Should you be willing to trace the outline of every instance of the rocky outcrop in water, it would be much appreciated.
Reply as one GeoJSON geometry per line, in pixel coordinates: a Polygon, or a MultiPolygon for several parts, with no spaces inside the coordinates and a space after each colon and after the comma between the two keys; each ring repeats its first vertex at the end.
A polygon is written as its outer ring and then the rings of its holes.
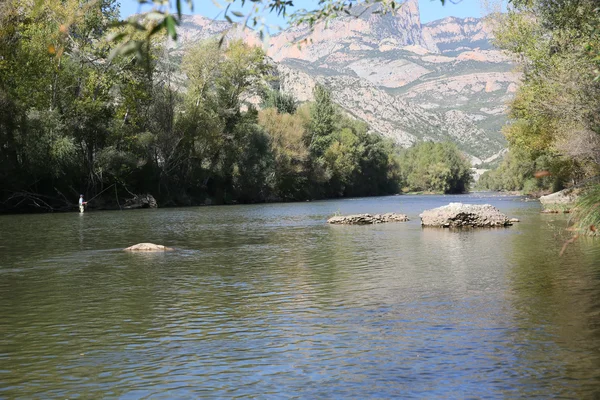
{"type": "Polygon", "coordinates": [[[141,195],[137,195],[131,199],[127,199],[123,208],[128,209],[154,208],[158,208],[157,203],[153,196],[149,194],[143,194],[141,195]]]}
{"type": "Polygon", "coordinates": [[[392,222],[404,222],[409,220],[407,216],[403,214],[391,213],[387,213],[385,214],[360,214],[344,216],[335,216],[328,219],[326,223],[333,224],[362,225],[383,223],[392,222]]]}
{"type": "Polygon", "coordinates": [[[449,205],[425,211],[420,215],[423,226],[432,227],[446,227],[450,228],[459,227],[500,227],[512,225],[508,217],[490,204],[481,205],[477,205],[458,203],[450,203],[449,205]]]}
{"type": "Polygon", "coordinates": [[[124,249],[125,251],[144,252],[161,252],[173,250],[174,249],[161,245],[159,245],[151,243],[140,243],[135,245],[124,249]]]}

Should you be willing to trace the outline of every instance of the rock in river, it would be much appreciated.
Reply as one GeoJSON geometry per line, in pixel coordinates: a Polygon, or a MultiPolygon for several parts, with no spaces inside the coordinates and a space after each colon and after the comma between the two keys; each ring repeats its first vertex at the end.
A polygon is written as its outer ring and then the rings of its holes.
{"type": "Polygon", "coordinates": [[[159,245],[151,243],[140,243],[125,249],[123,250],[127,251],[131,251],[152,252],[162,252],[172,250],[174,249],[161,245],[159,245]]]}
{"type": "Polygon", "coordinates": [[[420,215],[423,226],[442,227],[499,227],[512,225],[508,217],[490,204],[480,205],[476,205],[457,203],[450,203],[449,205],[425,211],[420,215]]]}
{"type": "Polygon", "coordinates": [[[340,224],[361,225],[382,223],[393,222],[404,222],[409,220],[407,216],[403,214],[391,213],[384,214],[360,214],[344,216],[335,216],[328,219],[326,223],[333,224],[340,224]]]}
{"type": "Polygon", "coordinates": [[[541,196],[539,199],[544,209],[543,212],[549,213],[566,212],[570,212],[578,198],[580,193],[580,189],[574,188],[576,189],[567,189],[544,196],[541,196]]]}

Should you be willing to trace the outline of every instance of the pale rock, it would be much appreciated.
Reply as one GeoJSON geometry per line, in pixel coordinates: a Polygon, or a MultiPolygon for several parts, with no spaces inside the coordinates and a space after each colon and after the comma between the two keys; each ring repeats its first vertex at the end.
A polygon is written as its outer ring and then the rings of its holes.
{"type": "Polygon", "coordinates": [[[161,245],[159,245],[151,243],[141,243],[134,245],[123,250],[127,251],[131,251],[150,252],[161,252],[173,250],[174,249],[161,245]]]}
{"type": "Polygon", "coordinates": [[[496,208],[489,204],[477,205],[458,203],[451,203],[448,205],[425,211],[420,215],[423,226],[432,227],[447,227],[451,228],[464,227],[502,227],[511,225],[510,219],[496,208]]]}
{"type": "Polygon", "coordinates": [[[387,213],[385,214],[359,214],[344,216],[335,216],[328,219],[326,223],[333,224],[362,225],[383,223],[392,222],[405,222],[409,220],[407,216],[403,214],[391,213],[387,213]]]}
{"type": "Polygon", "coordinates": [[[568,206],[574,204],[577,199],[579,195],[579,190],[575,189],[566,189],[561,191],[550,194],[545,196],[541,196],[539,200],[545,207],[556,205],[564,206],[568,206]]]}

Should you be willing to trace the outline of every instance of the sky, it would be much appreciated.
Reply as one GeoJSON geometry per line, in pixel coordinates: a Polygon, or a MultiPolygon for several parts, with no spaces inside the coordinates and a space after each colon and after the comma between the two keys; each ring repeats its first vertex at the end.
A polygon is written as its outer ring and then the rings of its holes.
{"type": "MultiPolygon", "coordinates": [[[[424,23],[450,16],[461,17],[482,17],[482,11],[480,0],[446,0],[446,5],[442,6],[440,0],[419,0],[419,5],[421,17],[421,22],[424,23]]],[[[220,14],[223,10],[213,5],[217,0],[193,0],[194,4],[194,10],[193,14],[199,14],[214,19],[221,19],[220,14]]],[[[121,16],[124,18],[136,13],[147,10],[149,8],[140,8],[138,0],[121,0],[121,16]]],[[[261,14],[266,17],[266,25],[286,27],[285,19],[266,12],[261,14]]],[[[315,8],[317,0],[294,0],[295,7],[309,9],[315,8]]],[[[184,5],[183,14],[191,14],[190,10],[184,5]]],[[[221,4],[226,2],[220,0],[221,4]]]]}

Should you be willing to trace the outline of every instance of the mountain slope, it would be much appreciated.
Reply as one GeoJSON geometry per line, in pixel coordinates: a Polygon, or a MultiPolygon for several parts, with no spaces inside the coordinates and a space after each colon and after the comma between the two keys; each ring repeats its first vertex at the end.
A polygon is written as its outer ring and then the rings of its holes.
{"type": "MultiPolygon", "coordinates": [[[[326,26],[320,23],[312,31],[305,27],[291,28],[272,38],[266,52],[276,63],[282,90],[291,93],[300,101],[312,100],[312,88],[317,83],[324,84],[331,89],[334,100],[349,113],[368,123],[372,129],[406,146],[421,140],[452,140],[477,163],[492,160],[501,154],[506,145],[499,128],[505,123],[504,108],[516,87],[519,77],[512,72],[509,60],[490,45],[491,33],[483,20],[472,18],[448,18],[421,25],[417,0],[407,0],[395,15],[373,13],[377,10],[359,10],[360,17],[344,17],[333,20],[326,26]]],[[[232,27],[225,22],[210,21],[202,16],[184,17],[181,45],[211,37],[232,27]]],[[[254,31],[232,28],[227,34],[228,38],[241,38],[252,45],[262,45],[254,31]]]]}

